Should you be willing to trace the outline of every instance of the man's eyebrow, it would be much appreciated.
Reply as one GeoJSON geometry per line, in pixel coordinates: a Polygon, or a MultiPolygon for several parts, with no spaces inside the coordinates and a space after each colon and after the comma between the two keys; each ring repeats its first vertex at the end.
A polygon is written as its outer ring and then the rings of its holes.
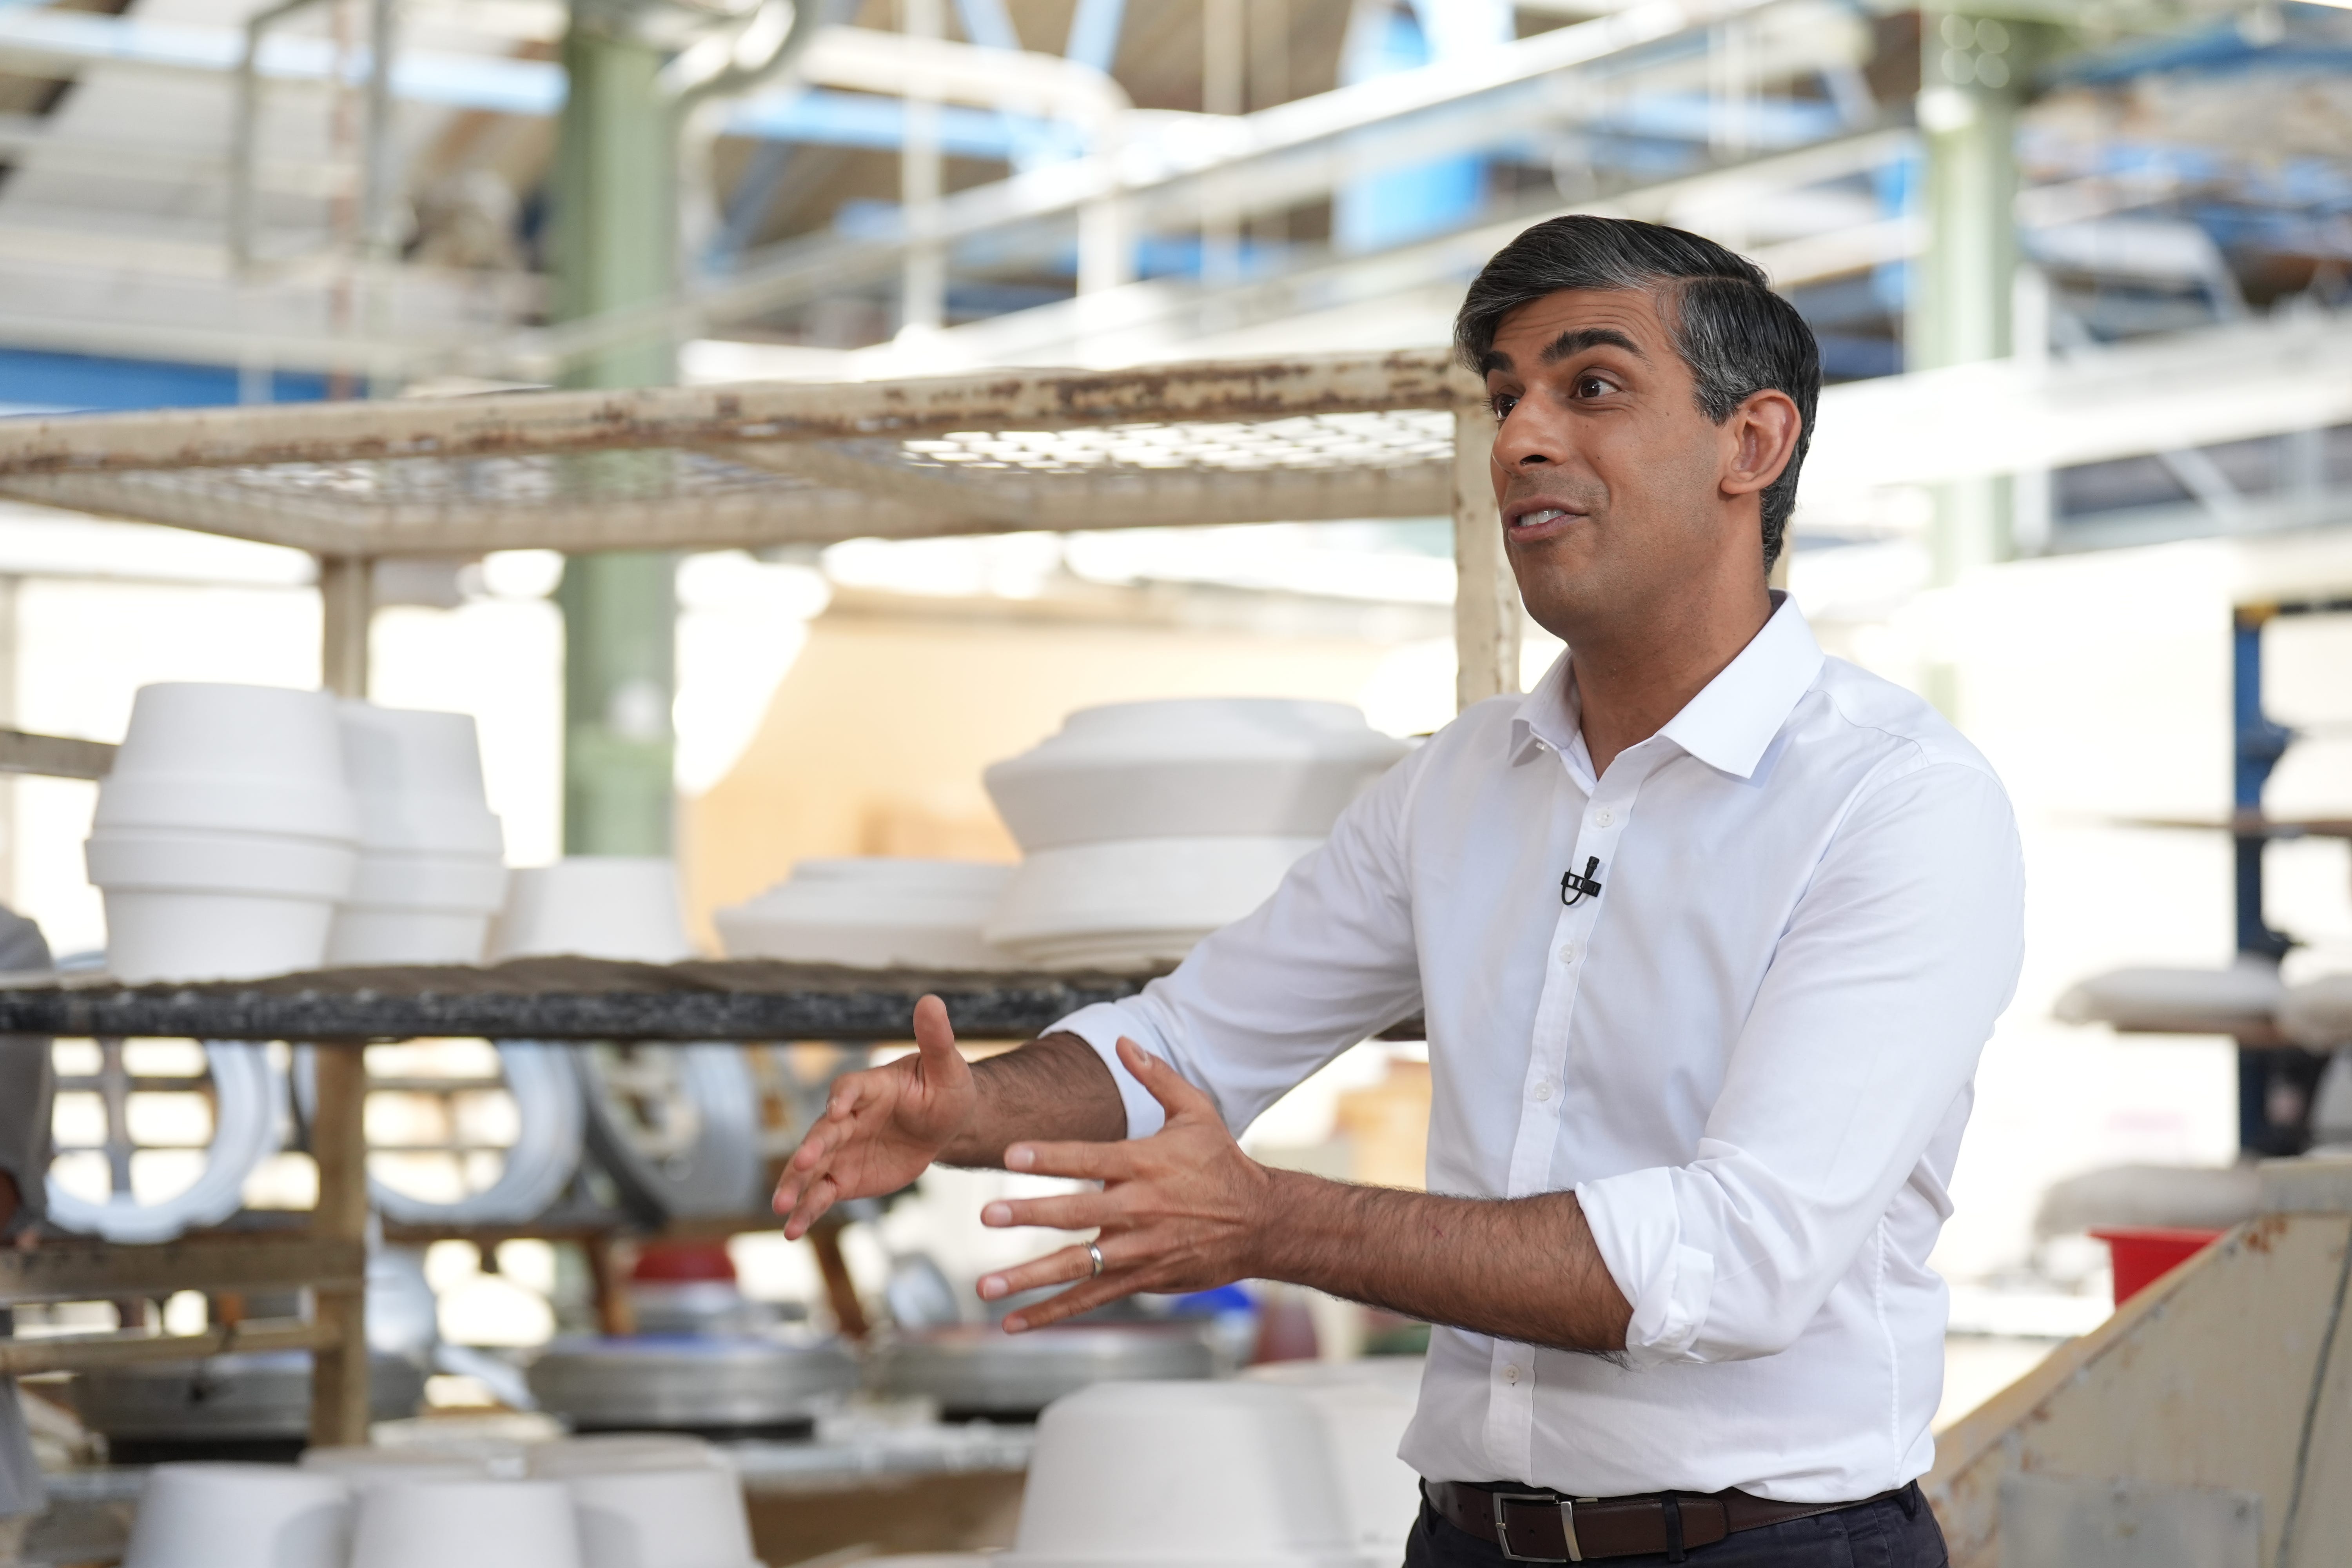
{"type": "MultiPolygon", "coordinates": [[[[1643,361],[1647,356],[1629,336],[1612,328],[1582,328],[1566,330],[1538,354],[1538,363],[1549,365],[1591,348],[1605,346],[1619,348],[1643,361]]],[[[1496,372],[1508,373],[1515,368],[1510,355],[1491,350],[1480,357],[1478,367],[1481,375],[1496,372]]]]}
{"type": "Polygon", "coordinates": [[[1545,364],[1551,364],[1590,349],[1604,346],[1619,348],[1640,359],[1646,359],[1646,355],[1631,338],[1617,330],[1607,328],[1580,328],[1565,331],[1542,351],[1538,360],[1545,364]]]}

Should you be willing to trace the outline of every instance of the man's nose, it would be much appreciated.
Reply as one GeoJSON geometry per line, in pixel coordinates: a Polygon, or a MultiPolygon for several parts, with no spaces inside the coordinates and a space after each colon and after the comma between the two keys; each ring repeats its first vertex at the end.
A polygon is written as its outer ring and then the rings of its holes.
{"type": "Polygon", "coordinates": [[[1559,432],[1523,405],[1513,409],[1498,429],[1493,454],[1498,466],[1513,468],[1556,465],[1563,461],[1564,454],[1559,432]]]}

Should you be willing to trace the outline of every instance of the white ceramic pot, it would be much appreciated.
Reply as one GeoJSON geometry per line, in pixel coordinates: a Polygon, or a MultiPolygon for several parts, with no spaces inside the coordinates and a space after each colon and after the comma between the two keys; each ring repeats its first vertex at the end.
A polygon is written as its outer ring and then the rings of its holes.
{"type": "Polygon", "coordinates": [[[95,831],[84,847],[90,882],[105,889],[260,894],[334,903],[349,894],[358,866],[358,853],[350,844],[309,837],[209,830],[120,827],[95,831]]]}
{"type": "Polygon", "coordinates": [[[1129,1563],[1169,1568],[1369,1568],[1372,1559],[1356,1550],[1323,1424],[1311,1404],[1294,1389],[1247,1382],[1101,1383],[1054,1403],[1039,1420],[1014,1547],[996,1561],[1010,1568],[1097,1568],[1129,1563]]]}
{"type": "Polygon", "coordinates": [[[557,1482],[517,1480],[424,1482],[369,1489],[359,1497],[349,1568],[584,1568],[579,1531],[569,1491],[557,1482]]]}
{"type": "Polygon", "coordinates": [[[238,778],[200,774],[133,773],[109,777],[101,782],[92,826],[100,832],[125,829],[243,833],[324,841],[347,846],[356,844],[358,816],[354,798],[347,790],[263,777],[238,778]]]}
{"type": "Polygon", "coordinates": [[[579,1520],[586,1568],[751,1568],[756,1562],[740,1481],[732,1472],[706,1466],[614,1471],[572,1477],[567,1482],[579,1520]]]}
{"type": "Polygon", "coordinates": [[[1250,1369],[1245,1377],[1295,1389],[1312,1404],[1324,1423],[1357,1546],[1385,1563],[1401,1562],[1420,1506],[1420,1477],[1397,1456],[1405,1431],[1417,1408],[1423,1357],[1369,1357],[1354,1361],[1277,1363],[1250,1369]]]}
{"type": "Polygon", "coordinates": [[[516,868],[509,876],[507,903],[491,937],[491,958],[498,960],[521,956],[565,954],[660,963],[677,962],[696,955],[685,929],[674,861],[667,858],[578,856],[541,868],[516,868]]]}
{"type": "Polygon", "coordinates": [[[345,905],[335,910],[322,963],[329,966],[441,964],[473,964],[480,963],[487,946],[491,915],[395,909],[377,910],[345,905]]]}
{"type": "Polygon", "coordinates": [[[1291,866],[1322,842],[1315,837],[1239,837],[1191,838],[1156,837],[1052,848],[1032,854],[1022,863],[983,929],[988,939],[1006,951],[1045,968],[1129,970],[1178,962],[1206,934],[1251,912],[1273,892],[1291,866]]]}
{"type": "Polygon", "coordinates": [[[396,909],[495,915],[504,903],[509,873],[496,856],[362,851],[346,900],[350,905],[373,909],[396,909]]]}
{"type": "Polygon", "coordinates": [[[729,956],[858,967],[987,971],[1018,967],[1022,961],[985,942],[981,929],[1014,871],[1009,865],[931,859],[870,858],[803,860],[793,867],[791,878],[744,904],[719,910],[713,917],[729,956]]]}
{"type": "Polygon", "coordinates": [[[89,879],[102,892],[107,915],[109,971],[122,982],[249,978],[314,968],[323,960],[336,902],[349,889],[358,857],[349,842],[258,834],[116,827],[99,830],[84,846],[89,879]]]}
{"type": "Polygon", "coordinates": [[[124,1558],[125,1568],[343,1568],[352,1514],[349,1490],[341,1479],[282,1466],[236,1463],[173,1463],[155,1466],[148,1474],[124,1558]]]}
{"type": "Polygon", "coordinates": [[[131,984],[166,981],[250,979],[316,969],[322,963],[335,907],[331,901],[259,895],[103,889],[108,971],[114,979],[131,984]]]}
{"type": "Polygon", "coordinates": [[[1187,699],[1110,705],[1074,711],[1059,732],[1023,755],[993,764],[983,774],[988,793],[1025,853],[1064,846],[1155,837],[1324,836],[1348,802],[1409,750],[1405,743],[1370,730],[1358,709],[1340,703],[1273,699],[1187,699]]]}
{"type": "Polygon", "coordinates": [[[357,829],[356,804],[346,778],[342,740],[334,700],[321,692],[214,683],[162,683],[140,689],[122,742],[103,785],[94,821],[98,826],[214,826],[341,839],[352,838],[357,829]]]}
{"type": "Polygon", "coordinates": [[[338,705],[347,764],[359,807],[359,837],[365,849],[501,858],[505,850],[499,822],[487,806],[475,721],[467,714],[390,709],[347,700],[338,705]]]}
{"type": "Polygon", "coordinates": [[[508,872],[496,858],[478,855],[440,855],[365,851],[361,854],[350,895],[336,913],[324,960],[331,964],[478,963],[483,957],[492,919],[502,901],[508,872]]]}

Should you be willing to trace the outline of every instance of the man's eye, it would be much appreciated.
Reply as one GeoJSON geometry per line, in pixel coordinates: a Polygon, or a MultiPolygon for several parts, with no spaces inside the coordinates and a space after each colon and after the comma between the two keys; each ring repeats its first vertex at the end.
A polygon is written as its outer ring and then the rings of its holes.
{"type": "Polygon", "coordinates": [[[1507,419],[1519,400],[1517,395],[1498,394],[1492,396],[1490,402],[1493,414],[1497,420],[1507,419]]]}
{"type": "Polygon", "coordinates": [[[1580,397],[1598,397],[1604,396],[1616,390],[1614,384],[1604,377],[1596,374],[1580,377],[1575,384],[1575,395],[1580,397]]]}

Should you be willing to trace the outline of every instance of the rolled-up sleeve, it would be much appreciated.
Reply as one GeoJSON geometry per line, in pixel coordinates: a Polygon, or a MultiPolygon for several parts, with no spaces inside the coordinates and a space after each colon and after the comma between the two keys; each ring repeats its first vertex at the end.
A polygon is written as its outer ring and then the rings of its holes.
{"type": "Polygon", "coordinates": [[[1727,1077],[1691,1163],[1589,1180],[1576,1188],[1606,1268],[1633,1309],[1626,1348],[1635,1363],[1730,1361],[1775,1353],[1792,1343],[1857,1257],[1972,1078],[1979,1052],[2013,990],[2022,957],[2023,863],[2012,813],[1997,781],[1977,766],[1914,759],[1864,789],[1829,841],[1815,875],[1796,903],[1727,1062],[1727,1077]]]}
{"type": "Polygon", "coordinates": [[[1344,811],[1327,841],[1295,865],[1267,900],[1253,913],[1205,938],[1173,973],[1152,982],[1135,997],[1080,1009],[1052,1027],[1084,1038],[1108,1066],[1123,1097],[1130,1137],[1150,1136],[1165,1121],[1160,1106],[1118,1060],[1115,1043],[1126,1036],[1165,1060],[1215,1100],[1227,1125],[1238,1133],[1289,1089],[1352,1045],[1412,1013],[1420,1003],[1420,984],[1403,860],[1405,826],[1423,752],[1401,761],[1344,811]]]}

